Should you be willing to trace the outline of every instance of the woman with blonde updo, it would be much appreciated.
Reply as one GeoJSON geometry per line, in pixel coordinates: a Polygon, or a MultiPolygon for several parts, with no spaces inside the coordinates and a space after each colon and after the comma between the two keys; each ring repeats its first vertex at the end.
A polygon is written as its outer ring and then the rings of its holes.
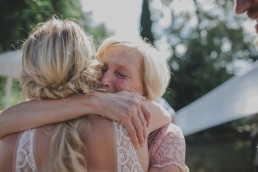
{"type": "MultiPolygon", "coordinates": [[[[52,19],[44,23],[38,25],[23,44],[22,67],[22,71],[20,79],[23,95],[29,99],[52,99],[63,98],[75,94],[90,94],[99,84],[98,80],[100,76],[100,64],[94,57],[94,50],[90,39],[78,25],[71,21],[67,20],[62,21],[57,19],[52,19]]],[[[86,153],[84,143],[81,137],[83,133],[87,133],[86,126],[89,124],[87,118],[82,118],[50,126],[28,130],[21,134],[18,144],[15,165],[15,171],[21,171],[25,170],[32,171],[60,171],[64,172],[75,171],[84,171],[88,168],[85,157],[86,153]],[[33,139],[35,137],[35,152],[33,155],[33,139]],[[48,141],[50,138],[50,145],[48,141]]],[[[14,137],[18,139],[18,135],[14,137]]]]}
{"type": "MultiPolygon", "coordinates": [[[[91,41],[89,38],[79,26],[73,22],[68,20],[62,21],[57,19],[53,19],[43,24],[38,25],[34,31],[29,36],[23,46],[23,56],[22,60],[23,66],[20,81],[24,96],[30,99],[43,99],[48,98],[52,99],[63,98],[75,94],[81,94],[79,93],[89,94],[96,89],[100,75],[99,68],[100,64],[94,57],[94,52],[91,41]]],[[[56,125],[51,132],[51,142],[49,156],[49,161],[45,167],[39,168],[43,170],[46,166],[48,171],[83,171],[87,168],[85,158],[84,159],[85,151],[84,144],[80,138],[87,126],[87,118],[70,121],[56,125]]],[[[18,147],[16,160],[19,164],[20,151],[18,147]]],[[[20,139],[19,145],[23,146],[20,139]]],[[[34,130],[29,131],[34,133],[34,130]]]]}
{"type": "MultiPolygon", "coordinates": [[[[117,171],[121,172],[126,171],[147,171],[149,164],[147,141],[145,140],[141,148],[135,149],[125,129],[118,123],[102,117],[98,115],[88,115],[88,116],[69,121],[45,126],[32,129],[19,133],[8,135],[0,143],[0,171],[23,171],[34,172],[38,171],[61,172],[106,171],[117,171]]],[[[23,44],[22,69],[21,77],[20,81],[23,93],[29,100],[53,99],[64,98],[68,96],[82,94],[91,95],[100,88],[107,90],[106,86],[102,87],[99,82],[101,74],[101,65],[99,61],[94,58],[95,53],[90,39],[76,23],[68,20],[52,19],[37,26],[32,32],[23,44]]],[[[170,115],[161,108],[151,108],[155,115],[150,118],[147,135],[171,121],[170,115]]],[[[139,62],[138,53],[134,52],[136,56],[124,58],[124,61],[133,60],[136,65],[139,62]]],[[[28,124],[37,121],[37,113],[27,120],[28,124]]],[[[143,88],[142,83],[138,80],[139,88],[143,88]]],[[[168,79],[165,84],[161,89],[167,85],[168,79]]],[[[133,91],[140,93],[138,89],[133,91]]],[[[47,113],[48,109],[43,110],[47,113]]],[[[134,77],[139,78],[140,75],[134,77]]]]}

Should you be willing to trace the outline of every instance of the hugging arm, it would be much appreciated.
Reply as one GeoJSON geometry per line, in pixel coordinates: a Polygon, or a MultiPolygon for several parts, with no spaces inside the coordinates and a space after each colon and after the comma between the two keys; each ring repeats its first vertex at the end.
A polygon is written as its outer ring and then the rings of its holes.
{"type": "Polygon", "coordinates": [[[64,121],[80,117],[89,114],[99,114],[110,119],[117,121],[125,127],[129,134],[134,144],[137,145],[138,140],[142,143],[146,138],[146,127],[148,124],[150,118],[150,114],[148,110],[143,104],[142,97],[136,94],[123,91],[124,92],[112,93],[106,93],[96,92],[91,95],[76,95],[68,97],[68,98],[52,100],[34,100],[22,103],[1,112],[0,117],[0,138],[10,134],[32,128],[64,121]],[[141,130],[138,126],[142,126],[145,130],[141,130]]]}
{"type": "Polygon", "coordinates": [[[154,131],[172,122],[172,118],[170,113],[161,105],[157,103],[151,101],[147,101],[146,103],[146,107],[147,105],[150,112],[151,111],[150,119],[150,123],[147,129],[148,134],[149,134],[154,131]]]}
{"type": "Polygon", "coordinates": [[[22,103],[5,110],[1,112],[0,119],[0,138],[13,133],[23,131],[32,128],[63,121],[79,117],[86,112],[90,113],[94,112],[94,109],[96,105],[94,96],[88,96],[87,101],[84,101],[84,104],[89,108],[85,108],[79,104],[82,96],[73,96],[65,99],[51,100],[33,100],[22,103]]]}

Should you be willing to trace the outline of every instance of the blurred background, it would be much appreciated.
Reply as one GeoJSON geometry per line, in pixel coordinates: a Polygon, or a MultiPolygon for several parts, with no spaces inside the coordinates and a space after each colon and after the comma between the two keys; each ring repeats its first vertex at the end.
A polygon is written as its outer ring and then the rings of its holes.
{"type": "Polygon", "coordinates": [[[35,25],[48,19],[55,15],[62,19],[68,18],[76,20],[84,26],[86,31],[93,36],[97,48],[103,39],[110,35],[115,34],[131,37],[139,34],[147,39],[162,52],[163,58],[167,60],[173,75],[164,97],[176,113],[174,117],[175,123],[181,127],[185,135],[187,148],[186,157],[186,163],[192,172],[251,172],[258,171],[258,122],[258,62],[258,53],[254,43],[256,35],[254,27],[256,22],[248,20],[247,15],[235,15],[234,10],[234,0],[121,0],[15,0],[0,0],[0,101],[0,110],[24,101],[21,94],[18,80],[20,68],[20,61],[21,55],[19,49],[22,43],[35,25]]]}

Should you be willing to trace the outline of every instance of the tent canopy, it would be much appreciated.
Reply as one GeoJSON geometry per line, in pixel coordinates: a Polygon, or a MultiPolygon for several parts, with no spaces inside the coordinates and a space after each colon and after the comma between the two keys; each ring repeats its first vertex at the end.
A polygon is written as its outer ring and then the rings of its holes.
{"type": "Polygon", "coordinates": [[[18,51],[11,51],[0,54],[0,76],[9,77],[13,78],[18,79],[21,71],[22,66],[21,63],[22,52],[17,50],[18,51]]]}
{"type": "Polygon", "coordinates": [[[243,75],[233,77],[205,95],[183,108],[178,111],[175,117],[175,123],[181,127],[183,131],[184,135],[189,135],[209,128],[218,125],[237,119],[248,116],[253,115],[258,113],[258,63],[255,63],[253,69],[243,75]]]}

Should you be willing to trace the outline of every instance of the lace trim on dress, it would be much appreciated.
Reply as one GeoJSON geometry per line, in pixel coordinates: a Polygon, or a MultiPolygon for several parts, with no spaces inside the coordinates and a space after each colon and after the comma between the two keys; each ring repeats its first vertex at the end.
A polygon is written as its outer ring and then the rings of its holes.
{"type": "Polygon", "coordinates": [[[115,122],[113,122],[114,124],[116,145],[117,165],[117,171],[120,172],[143,172],[143,171],[140,164],[134,147],[126,131],[119,123],[115,122]]]}
{"type": "Polygon", "coordinates": [[[35,164],[34,153],[34,141],[35,129],[31,129],[24,132],[22,134],[19,140],[16,155],[15,168],[15,172],[37,172],[36,163],[35,164]]]}
{"type": "Polygon", "coordinates": [[[185,164],[185,150],[186,152],[185,140],[181,129],[177,126],[171,123],[163,127],[155,133],[153,134],[149,140],[149,147],[150,163],[150,167],[162,168],[171,165],[175,165],[179,167],[183,172],[185,172],[189,171],[186,165],[185,164]]]}

